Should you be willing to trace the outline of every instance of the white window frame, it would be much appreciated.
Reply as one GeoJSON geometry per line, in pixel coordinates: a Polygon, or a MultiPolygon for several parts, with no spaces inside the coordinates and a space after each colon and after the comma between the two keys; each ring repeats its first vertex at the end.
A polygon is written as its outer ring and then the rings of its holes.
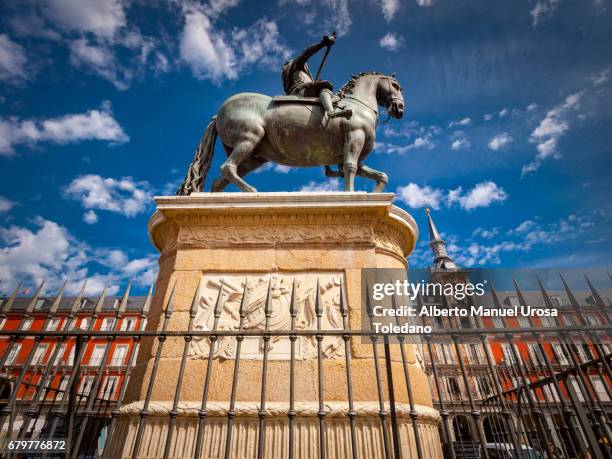
{"type": "Polygon", "coordinates": [[[20,331],[21,330],[27,330],[31,329],[33,323],[33,319],[32,318],[29,318],[25,319],[21,325],[20,331]]]}
{"type": "Polygon", "coordinates": [[[504,325],[504,323],[501,317],[492,317],[492,320],[494,328],[505,328],[504,325]]]}
{"type": "Polygon", "coordinates": [[[17,360],[22,347],[21,343],[14,343],[11,348],[5,364],[6,365],[14,365],[17,360]]]}
{"type": "Polygon", "coordinates": [[[609,402],[610,400],[606,388],[605,384],[600,376],[594,374],[591,378],[592,385],[599,398],[603,402],[609,402]]]}
{"type": "Polygon", "coordinates": [[[504,353],[504,358],[506,362],[506,364],[514,365],[517,363],[514,357],[514,355],[512,351],[511,344],[507,343],[503,343],[501,344],[503,355],[504,353]]]}
{"type": "Polygon", "coordinates": [[[131,331],[135,330],[136,322],[136,318],[132,317],[127,317],[122,320],[121,329],[121,331],[131,331]]]}
{"type": "Polygon", "coordinates": [[[101,397],[105,400],[113,400],[119,384],[119,376],[107,376],[104,380],[102,385],[103,389],[103,393],[101,397]],[[113,383],[110,382],[113,381],[113,383]]]}
{"type": "Polygon", "coordinates": [[[63,400],[63,397],[66,395],[68,383],[70,378],[68,375],[63,378],[62,379],[59,385],[57,399],[59,400],[63,400]]]}
{"type": "Polygon", "coordinates": [[[523,329],[527,329],[531,328],[531,325],[528,317],[523,316],[519,316],[517,319],[518,321],[519,327],[523,329]]]}
{"type": "Polygon", "coordinates": [[[563,305],[561,299],[561,297],[557,295],[551,295],[550,298],[554,306],[558,307],[562,307],[563,305]]]}
{"type": "Polygon", "coordinates": [[[129,349],[129,345],[127,344],[117,344],[114,349],[111,361],[111,366],[122,366],[126,363],[125,362],[129,349]],[[122,354],[121,356],[117,356],[122,352],[118,352],[120,348],[125,350],[122,354]]]}
{"type": "Polygon", "coordinates": [[[46,300],[44,299],[38,299],[35,304],[34,309],[35,310],[41,310],[45,304],[46,300]]]}
{"type": "Polygon", "coordinates": [[[569,365],[569,361],[565,351],[560,343],[552,343],[552,347],[557,361],[560,365],[569,365]]]}
{"type": "Polygon", "coordinates": [[[541,322],[543,327],[550,328],[558,326],[554,317],[548,317],[542,316],[544,317],[540,317],[541,322]]]}
{"type": "Polygon", "coordinates": [[[45,329],[47,331],[57,331],[59,327],[60,319],[58,318],[53,318],[49,320],[45,329]]]}
{"type": "Polygon", "coordinates": [[[114,317],[103,317],[102,322],[100,327],[100,331],[109,331],[113,330],[114,326],[114,317]]]}
{"type": "Polygon", "coordinates": [[[586,325],[599,325],[602,323],[601,322],[597,314],[591,313],[589,314],[585,314],[583,315],[586,325]]]}
{"type": "Polygon", "coordinates": [[[105,351],[108,344],[95,344],[91,355],[88,364],[90,366],[98,366],[102,365],[105,351]]]}
{"type": "Polygon", "coordinates": [[[67,345],[66,343],[59,344],[60,348],[56,355],[55,360],[53,364],[54,366],[58,366],[62,362],[64,355],[66,351],[67,345]]]}
{"type": "Polygon", "coordinates": [[[79,390],[79,394],[84,397],[88,397],[90,394],[94,384],[95,378],[95,376],[86,376],[82,378],[81,383],[79,390]]]}
{"type": "Polygon", "coordinates": [[[45,343],[43,344],[39,344],[36,349],[33,357],[31,363],[32,366],[38,365],[42,363],[45,355],[46,354],[49,347],[49,345],[45,343]]]}

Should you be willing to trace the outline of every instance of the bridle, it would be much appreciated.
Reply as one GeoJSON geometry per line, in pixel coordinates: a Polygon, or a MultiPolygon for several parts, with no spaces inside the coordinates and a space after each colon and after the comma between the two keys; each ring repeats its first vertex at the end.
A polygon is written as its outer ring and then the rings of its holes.
{"type": "MultiPolygon", "coordinates": [[[[340,97],[350,99],[355,101],[374,112],[377,117],[379,113],[377,109],[370,106],[365,102],[356,97],[349,94],[344,94],[340,97]]],[[[392,104],[400,102],[401,100],[400,98],[392,95],[385,101],[385,105],[387,110],[387,119],[380,123],[385,123],[389,121],[391,115],[389,114],[388,109],[392,104]]],[[[382,80],[387,80],[388,89],[388,93],[392,94],[390,81],[393,80],[394,82],[398,82],[395,78],[384,76],[379,78],[382,80]]]]}
{"type": "MultiPolygon", "coordinates": [[[[385,101],[385,105],[387,112],[387,118],[380,123],[384,124],[389,121],[391,116],[388,108],[394,104],[401,102],[401,98],[392,95],[385,101]]],[[[388,87],[388,94],[393,94],[391,90],[391,80],[397,83],[397,80],[392,77],[384,76],[379,79],[382,80],[386,80],[388,87]]],[[[401,93],[401,86],[400,91],[401,93]]]]}

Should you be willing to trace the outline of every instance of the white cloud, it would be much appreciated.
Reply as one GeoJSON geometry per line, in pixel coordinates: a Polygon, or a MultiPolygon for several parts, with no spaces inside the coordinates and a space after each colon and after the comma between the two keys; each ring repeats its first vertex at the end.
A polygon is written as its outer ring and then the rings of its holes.
{"type": "Polygon", "coordinates": [[[400,4],[399,0],[381,0],[381,6],[384,17],[386,21],[391,21],[395,16],[398,10],[399,10],[400,4]]]}
{"type": "Polygon", "coordinates": [[[458,120],[454,120],[450,122],[448,126],[450,127],[457,126],[466,126],[471,125],[472,120],[468,117],[465,117],[465,118],[458,120]]]}
{"type": "Polygon", "coordinates": [[[454,150],[459,150],[463,149],[468,148],[470,147],[470,143],[468,139],[464,138],[458,138],[454,140],[453,140],[451,144],[451,148],[454,150]]]}
{"type": "Polygon", "coordinates": [[[287,13],[291,15],[298,24],[308,26],[308,32],[317,36],[328,33],[335,30],[340,37],[349,32],[352,22],[351,16],[348,5],[348,0],[322,0],[318,1],[306,0],[279,0],[279,5],[288,5],[287,13]]]}
{"type": "Polygon", "coordinates": [[[89,32],[99,37],[108,39],[113,38],[117,31],[126,24],[125,2],[118,0],[51,0],[44,2],[43,10],[46,16],[51,20],[53,24],[66,31],[89,32]]]}
{"type": "Polygon", "coordinates": [[[427,7],[433,5],[433,0],[416,0],[416,2],[419,6],[423,7],[427,7]]]}
{"type": "Polygon", "coordinates": [[[392,32],[389,32],[383,36],[379,41],[379,46],[390,51],[396,51],[403,46],[403,37],[397,35],[392,32]]]}
{"type": "Polygon", "coordinates": [[[450,190],[447,199],[448,205],[451,205],[456,202],[459,206],[465,210],[472,210],[479,207],[489,207],[492,203],[501,202],[507,199],[507,193],[500,187],[492,181],[485,181],[476,185],[470,190],[466,194],[462,194],[462,188],[460,187],[454,190],[450,190]]]}
{"type": "Polygon", "coordinates": [[[609,68],[604,70],[594,77],[593,78],[593,86],[599,86],[604,84],[608,82],[609,80],[610,74],[610,70],[609,68]]]}
{"type": "Polygon", "coordinates": [[[130,260],[128,256],[116,249],[94,249],[70,234],[68,230],[55,222],[38,217],[34,221],[34,228],[14,226],[4,229],[0,227],[0,291],[6,293],[15,287],[19,279],[25,278],[27,284],[38,284],[45,279],[47,290],[57,289],[66,278],[69,282],[68,293],[73,294],[78,291],[83,281],[87,279],[87,294],[99,294],[104,286],[109,287],[109,294],[115,294],[119,289],[120,284],[125,284],[128,279],[132,279],[136,285],[146,287],[152,284],[155,278],[157,268],[156,257],[152,255],[130,260]]]}
{"type": "Polygon", "coordinates": [[[558,4],[562,0],[538,0],[536,4],[530,13],[533,19],[532,26],[535,28],[544,19],[551,16],[558,4]]]}
{"type": "Polygon", "coordinates": [[[179,50],[182,60],[188,64],[196,77],[202,79],[211,79],[217,81],[226,78],[232,79],[237,77],[236,65],[234,52],[226,42],[223,36],[212,31],[210,21],[206,15],[198,11],[194,11],[186,14],[184,28],[181,34],[179,50]]]}
{"type": "Polygon", "coordinates": [[[0,34],[0,81],[18,83],[29,78],[28,77],[26,68],[27,60],[28,60],[23,47],[13,41],[5,34],[0,34]]]}
{"type": "Polygon", "coordinates": [[[83,215],[83,220],[88,224],[93,224],[97,223],[98,219],[98,217],[96,213],[92,210],[87,210],[83,215]]]}
{"type": "Polygon", "coordinates": [[[486,121],[490,121],[492,119],[493,115],[489,113],[483,115],[483,119],[486,121]]]}
{"type": "Polygon", "coordinates": [[[494,136],[488,143],[488,147],[492,150],[496,151],[501,149],[505,147],[510,144],[513,140],[511,136],[508,133],[504,132],[494,136]]]}
{"type": "Polygon", "coordinates": [[[82,114],[70,114],[59,117],[40,120],[20,120],[16,118],[0,118],[0,155],[10,155],[14,153],[14,146],[21,144],[34,144],[40,142],[49,142],[59,144],[75,143],[86,140],[100,140],[115,143],[122,143],[127,142],[129,138],[120,125],[114,118],[110,107],[110,103],[104,102],[101,109],[90,110],[82,114]]]}
{"type": "Polygon", "coordinates": [[[110,82],[119,90],[124,90],[129,87],[129,83],[133,75],[131,71],[121,67],[116,60],[113,50],[108,44],[98,44],[91,42],[86,38],[80,38],[71,42],[69,46],[70,50],[70,63],[77,68],[83,68],[91,71],[98,76],[110,82]]]}
{"type": "Polygon", "coordinates": [[[405,154],[411,150],[416,149],[433,149],[435,145],[432,139],[432,133],[426,133],[425,135],[416,137],[413,141],[406,145],[398,145],[390,143],[380,142],[376,142],[375,148],[383,153],[390,154],[396,154],[401,155],[405,154]]]}
{"type": "Polygon", "coordinates": [[[506,117],[510,112],[509,111],[507,108],[503,108],[498,114],[499,117],[502,118],[506,117]]]}
{"type": "Polygon", "coordinates": [[[396,191],[396,197],[401,201],[413,208],[417,208],[429,206],[435,209],[439,209],[443,203],[449,208],[456,204],[463,209],[468,211],[480,207],[487,207],[496,202],[501,202],[507,199],[507,193],[500,187],[492,181],[486,181],[478,184],[464,194],[462,187],[446,191],[442,189],[427,186],[421,187],[414,183],[398,187],[396,191]]]}
{"type": "Polygon", "coordinates": [[[11,201],[3,196],[0,196],[0,214],[3,213],[9,212],[16,204],[15,202],[11,201]]]}
{"type": "Polygon", "coordinates": [[[225,79],[235,79],[246,66],[255,64],[262,65],[270,65],[287,57],[289,50],[282,44],[276,23],[262,18],[247,29],[234,29],[230,35],[217,30],[213,26],[208,16],[199,10],[191,9],[185,13],[185,24],[180,37],[179,51],[181,60],[187,64],[196,78],[219,82],[225,79]]]}
{"type": "Polygon", "coordinates": [[[306,185],[301,187],[298,191],[309,192],[331,192],[340,191],[340,182],[337,178],[333,178],[323,182],[317,182],[311,181],[306,185]]]}
{"type": "Polygon", "coordinates": [[[443,198],[443,190],[427,186],[421,187],[414,183],[410,183],[407,185],[398,187],[395,194],[398,199],[412,208],[419,208],[428,206],[436,209],[440,209],[440,204],[443,198]]]}
{"type": "Polygon", "coordinates": [[[530,103],[526,108],[527,111],[532,111],[537,109],[538,108],[538,104],[534,103],[530,103]]]}
{"type": "Polygon", "coordinates": [[[83,208],[104,210],[132,217],[146,210],[152,199],[151,189],[147,182],[136,182],[130,177],[125,177],[120,179],[106,178],[93,174],[77,176],[65,189],[67,196],[81,202],[83,208]]]}
{"type": "Polygon", "coordinates": [[[530,136],[530,142],[535,143],[538,152],[533,160],[522,167],[522,176],[534,171],[538,170],[544,161],[549,158],[559,159],[561,156],[557,149],[559,139],[569,130],[569,125],[568,118],[569,114],[577,109],[584,91],[568,95],[563,102],[547,112],[546,116],[539,123],[530,136]]]}

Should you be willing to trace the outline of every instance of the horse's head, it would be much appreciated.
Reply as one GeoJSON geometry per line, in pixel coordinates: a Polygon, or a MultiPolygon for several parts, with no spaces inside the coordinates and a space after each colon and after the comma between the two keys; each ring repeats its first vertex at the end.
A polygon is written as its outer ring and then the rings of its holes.
{"type": "Polygon", "coordinates": [[[398,119],[402,118],[404,111],[404,104],[403,91],[397,79],[393,76],[387,76],[383,75],[378,79],[377,93],[376,91],[378,105],[386,107],[389,114],[391,116],[398,119]]]}

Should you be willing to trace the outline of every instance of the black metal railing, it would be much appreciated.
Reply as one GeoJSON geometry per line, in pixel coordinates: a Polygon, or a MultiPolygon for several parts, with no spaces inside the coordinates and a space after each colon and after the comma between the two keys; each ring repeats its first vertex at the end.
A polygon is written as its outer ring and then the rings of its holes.
{"type": "MultiPolygon", "coordinates": [[[[0,424],[7,439],[66,438],[71,446],[65,457],[111,457],[127,392],[137,343],[149,343],[153,353],[139,359],[148,365],[147,379],[141,382],[144,396],[139,407],[133,443],[127,457],[140,458],[164,347],[169,341],[182,344],[163,442],[162,458],[177,457],[173,447],[177,441],[177,424],[185,383],[191,341],[204,338],[208,343],[193,445],[189,457],[205,457],[206,430],[210,427],[211,388],[217,343],[226,338],[235,341],[235,348],[225,422],[222,456],[230,459],[237,420],[237,394],[241,385],[250,383],[240,379],[243,342],[254,337],[261,340],[260,397],[258,401],[256,441],[252,457],[282,457],[270,452],[266,431],[270,428],[268,411],[271,341],[283,337],[289,344],[286,414],[286,455],[290,458],[307,456],[297,450],[297,426],[301,415],[296,403],[296,343],[300,337],[312,338],[315,345],[313,375],[316,388],[317,457],[334,456],[330,444],[339,439],[328,436],[329,422],[326,387],[324,341],[327,336],[341,339],[343,384],[346,392],[347,454],[354,458],[370,456],[362,451],[358,425],[362,418],[356,406],[354,344],[368,343],[372,401],[378,404],[380,458],[431,457],[436,450],[423,439],[413,369],[416,364],[429,378],[433,404],[440,414],[439,433],[442,455],[451,458],[540,458],[612,458],[612,388],[609,307],[589,281],[602,323],[588,326],[570,288],[565,284],[572,310],[582,322],[572,326],[537,327],[530,321],[530,328],[513,327],[504,319],[504,328],[486,328],[479,319],[475,328],[450,327],[433,329],[414,344],[403,335],[382,335],[349,327],[350,312],[341,282],[337,314],[340,319],[340,329],[327,329],[322,326],[323,308],[318,281],[315,291],[313,329],[297,329],[296,284],[291,287],[289,307],[290,324],[287,329],[271,329],[271,286],[263,307],[264,321],[261,329],[245,329],[248,279],[239,303],[237,328],[220,328],[224,299],[224,283],[219,284],[208,330],[194,328],[202,280],[190,306],[186,330],[170,329],[176,295],[176,284],[158,316],[149,317],[154,329],[144,329],[145,320],[137,330],[121,330],[117,319],[110,330],[94,330],[105,297],[105,292],[91,311],[88,329],[73,329],[76,310],[72,310],[63,330],[0,330],[2,375],[0,424]],[[110,343],[119,339],[131,343],[119,381],[107,378],[111,366],[110,343]],[[84,351],[92,340],[108,343],[94,368],[89,368],[84,351]],[[24,359],[9,359],[13,348],[28,341],[33,343],[24,359]],[[55,345],[49,358],[35,360],[36,349],[43,343],[55,345]],[[59,354],[63,344],[75,347],[72,361],[65,364],[59,354]],[[399,398],[407,402],[407,414],[401,412],[399,398]],[[402,431],[403,421],[411,430],[410,437],[402,431]],[[415,350],[417,360],[407,358],[415,350]]],[[[148,316],[151,293],[140,311],[143,319],[148,316]]],[[[549,295],[540,282],[541,296],[552,305],[549,295]]],[[[493,288],[493,307],[503,307],[493,288]]],[[[520,303],[526,304],[522,290],[515,285],[520,303]]],[[[366,303],[361,311],[372,320],[371,310],[366,303]]],[[[58,310],[49,309],[47,321],[52,320],[58,310]]],[[[119,307],[115,318],[120,319],[125,310],[119,307]]],[[[33,312],[26,309],[24,319],[33,312]]]]}

